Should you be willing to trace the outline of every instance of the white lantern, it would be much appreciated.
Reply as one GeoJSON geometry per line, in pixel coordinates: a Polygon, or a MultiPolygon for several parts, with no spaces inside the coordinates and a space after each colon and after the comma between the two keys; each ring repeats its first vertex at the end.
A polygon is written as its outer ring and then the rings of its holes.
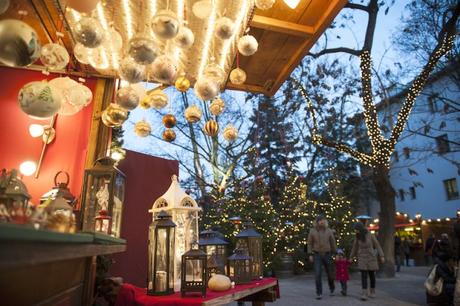
{"type": "Polygon", "coordinates": [[[180,290],[181,276],[181,255],[191,248],[191,243],[198,240],[198,214],[201,209],[198,206],[195,200],[191,197],[181,188],[176,175],[172,175],[172,183],[166,192],[154,202],[151,210],[149,210],[153,215],[153,221],[160,211],[165,211],[172,216],[172,221],[176,224],[175,239],[174,270],[174,285],[175,291],[180,290]]]}
{"type": "Polygon", "coordinates": [[[238,41],[238,50],[242,55],[246,56],[250,56],[254,54],[257,51],[258,47],[258,43],[254,36],[250,35],[243,35],[238,41]]]}
{"type": "Polygon", "coordinates": [[[41,50],[40,60],[47,68],[54,69],[64,69],[67,65],[70,59],[69,55],[67,51],[64,47],[59,44],[53,43],[45,44],[41,50]]]}
{"type": "Polygon", "coordinates": [[[231,38],[234,32],[235,26],[233,22],[230,18],[226,17],[220,17],[216,22],[216,34],[219,38],[224,40],[227,39],[231,38]]]}
{"type": "Polygon", "coordinates": [[[179,28],[179,22],[175,13],[169,10],[161,10],[153,17],[151,26],[154,33],[158,38],[165,39],[169,39],[173,38],[178,34],[179,28]]]}
{"type": "Polygon", "coordinates": [[[31,117],[35,117],[41,119],[49,118],[55,115],[60,109],[63,98],[60,91],[52,86],[46,81],[34,81],[23,86],[19,92],[18,101],[21,110],[31,117]]]}
{"type": "Polygon", "coordinates": [[[151,74],[155,80],[164,84],[170,84],[175,81],[177,72],[177,68],[174,62],[170,57],[166,55],[158,56],[153,63],[150,68],[151,74]]]}
{"type": "Polygon", "coordinates": [[[135,62],[132,58],[129,57],[125,57],[120,63],[120,67],[119,72],[121,78],[129,82],[130,83],[137,83],[143,81],[145,78],[145,66],[139,64],[135,62]]]}
{"type": "Polygon", "coordinates": [[[95,48],[101,45],[104,40],[105,35],[105,31],[97,19],[90,17],[82,17],[76,24],[73,29],[74,36],[77,42],[81,43],[84,46],[88,48],[95,48]]]}
{"type": "Polygon", "coordinates": [[[175,38],[174,40],[177,46],[184,49],[188,48],[192,46],[194,42],[194,35],[192,31],[187,27],[186,26],[182,26],[179,30],[179,32],[175,38]]]}
{"type": "Polygon", "coordinates": [[[154,40],[146,36],[134,36],[129,42],[129,46],[128,53],[134,60],[137,64],[147,65],[152,63],[158,55],[159,51],[156,44],[154,40]]]}
{"type": "Polygon", "coordinates": [[[135,109],[138,105],[140,100],[138,95],[136,91],[132,88],[129,86],[121,88],[117,91],[115,98],[115,101],[122,107],[127,110],[131,110],[135,109]]]}
{"type": "Polygon", "coordinates": [[[201,99],[207,101],[205,100],[210,100],[217,96],[219,92],[219,86],[214,80],[204,77],[200,78],[202,79],[197,80],[194,86],[194,90],[196,95],[201,99]]]}

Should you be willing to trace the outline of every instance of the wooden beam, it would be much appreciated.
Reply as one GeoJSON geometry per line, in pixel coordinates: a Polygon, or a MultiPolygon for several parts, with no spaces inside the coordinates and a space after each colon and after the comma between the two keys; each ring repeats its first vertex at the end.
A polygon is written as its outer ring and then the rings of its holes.
{"type": "Polygon", "coordinates": [[[282,20],[263,16],[259,15],[254,15],[251,23],[251,27],[262,29],[275,32],[282,33],[295,36],[308,37],[312,36],[315,32],[315,29],[313,27],[295,23],[289,22],[282,20]]]}
{"type": "Polygon", "coordinates": [[[226,89],[232,90],[245,91],[245,92],[260,93],[266,95],[270,94],[269,93],[264,87],[260,86],[247,84],[242,84],[240,85],[232,84],[229,80],[226,85],[226,89]]]}

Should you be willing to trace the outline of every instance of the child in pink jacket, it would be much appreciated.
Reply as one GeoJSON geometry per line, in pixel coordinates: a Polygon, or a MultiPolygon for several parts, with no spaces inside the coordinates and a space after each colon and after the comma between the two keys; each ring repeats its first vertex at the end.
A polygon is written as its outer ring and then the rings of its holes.
{"type": "Polygon", "coordinates": [[[340,282],[342,290],[341,289],[341,294],[344,296],[348,295],[347,294],[347,282],[349,279],[349,274],[348,269],[351,263],[345,256],[344,252],[341,248],[337,250],[337,255],[335,259],[336,275],[336,280],[340,282]]]}

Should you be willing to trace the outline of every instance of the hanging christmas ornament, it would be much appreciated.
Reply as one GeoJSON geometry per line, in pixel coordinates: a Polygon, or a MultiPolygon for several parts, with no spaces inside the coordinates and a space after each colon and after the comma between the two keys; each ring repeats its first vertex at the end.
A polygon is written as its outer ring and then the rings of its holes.
{"type": "Polygon", "coordinates": [[[155,80],[164,84],[172,84],[176,78],[177,68],[174,62],[170,57],[166,55],[161,56],[157,57],[150,67],[151,75],[155,80]]]}
{"type": "Polygon", "coordinates": [[[175,85],[176,89],[180,91],[181,92],[186,92],[190,87],[190,81],[185,77],[185,73],[181,73],[180,77],[176,79],[175,85]]]}
{"type": "Polygon", "coordinates": [[[8,9],[10,4],[10,0],[0,0],[0,14],[1,14],[5,13],[8,9]]]}
{"type": "Polygon", "coordinates": [[[143,100],[143,103],[149,106],[146,108],[152,107],[159,110],[162,109],[168,105],[168,97],[164,91],[160,89],[155,89],[147,94],[143,100]]]}
{"type": "Polygon", "coordinates": [[[76,95],[71,99],[70,99],[69,103],[75,106],[81,106],[85,107],[91,103],[93,97],[92,92],[88,87],[80,83],[79,82],[77,86],[78,88],[79,89],[75,90],[76,95]]]}
{"type": "Polygon", "coordinates": [[[37,34],[34,29],[25,23],[19,20],[10,19],[0,20],[0,62],[11,67],[22,67],[30,65],[37,60],[40,54],[40,45],[37,34]]]}
{"type": "Polygon", "coordinates": [[[126,120],[128,116],[128,111],[123,108],[115,103],[111,103],[102,113],[101,118],[104,124],[109,127],[120,127],[126,120]]]}
{"type": "Polygon", "coordinates": [[[164,138],[162,139],[168,142],[171,142],[175,140],[176,138],[176,133],[171,129],[166,129],[163,133],[162,137],[164,138]]]}
{"type": "Polygon", "coordinates": [[[140,120],[142,121],[137,122],[134,127],[134,132],[140,137],[147,137],[151,132],[151,128],[150,124],[146,121],[144,120],[140,120]]]}
{"type": "Polygon", "coordinates": [[[58,44],[54,43],[50,43],[42,46],[41,52],[40,59],[43,65],[50,69],[64,69],[68,63],[70,58],[68,53],[66,49],[62,46],[58,44]]]}
{"type": "Polygon", "coordinates": [[[80,43],[84,46],[88,48],[95,48],[101,45],[104,40],[104,36],[105,31],[97,19],[90,17],[82,17],[75,25],[73,28],[73,33],[76,41],[80,43]]]}
{"type": "Polygon", "coordinates": [[[213,99],[219,92],[219,86],[215,81],[205,77],[203,77],[196,81],[196,82],[194,86],[194,89],[196,96],[205,101],[213,99]]]}
{"type": "Polygon", "coordinates": [[[203,0],[201,1],[195,2],[193,6],[192,7],[192,11],[194,15],[198,18],[203,19],[207,19],[211,15],[212,9],[212,1],[210,0],[203,0]]]}
{"type": "Polygon", "coordinates": [[[107,44],[106,43],[111,45],[114,51],[118,52],[122,49],[123,45],[123,40],[121,35],[115,28],[111,27],[110,27],[109,31],[109,35],[105,35],[105,40],[103,44],[107,44]]]}
{"type": "Polygon", "coordinates": [[[61,107],[58,113],[65,116],[71,116],[77,113],[85,106],[91,102],[92,96],[91,90],[88,94],[88,91],[82,88],[87,86],[84,86],[74,80],[68,77],[59,77],[51,80],[49,84],[61,92],[63,98],[61,102],[61,107]]]}
{"type": "Polygon", "coordinates": [[[230,124],[226,126],[223,132],[223,136],[226,141],[231,142],[235,141],[237,139],[238,135],[238,130],[232,125],[230,124]]]}
{"type": "Polygon", "coordinates": [[[212,102],[209,107],[211,113],[216,116],[220,115],[224,110],[225,108],[225,103],[220,97],[216,97],[212,102]]]}
{"type": "Polygon", "coordinates": [[[166,114],[163,118],[162,120],[165,127],[168,128],[173,128],[176,124],[176,119],[174,115],[170,114],[166,114]]]}
{"type": "Polygon", "coordinates": [[[89,49],[85,47],[81,44],[80,43],[76,43],[74,49],[73,48],[73,53],[75,57],[78,61],[79,62],[83,64],[89,64],[88,57],[88,51],[89,49]]]}
{"type": "Polygon", "coordinates": [[[217,136],[219,129],[218,123],[217,122],[213,120],[210,120],[206,122],[204,127],[203,129],[205,134],[211,137],[213,137],[217,136]]]}
{"type": "Polygon", "coordinates": [[[60,91],[52,86],[46,81],[35,81],[25,84],[20,90],[18,96],[18,102],[20,107],[23,112],[32,117],[43,119],[49,118],[55,115],[61,107],[62,95],[60,91]]]}
{"type": "Polygon", "coordinates": [[[145,78],[145,66],[139,64],[135,62],[132,58],[128,57],[125,57],[121,62],[119,71],[120,77],[130,83],[137,83],[143,81],[145,78]]]}
{"type": "Polygon", "coordinates": [[[240,68],[234,68],[230,73],[230,82],[233,84],[239,85],[243,84],[246,80],[246,74],[244,70],[240,68]]]}
{"type": "Polygon", "coordinates": [[[204,69],[203,73],[204,77],[210,79],[214,81],[220,86],[222,85],[225,80],[226,76],[225,72],[220,65],[217,64],[214,57],[212,57],[210,62],[204,69]]]}
{"type": "Polygon", "coordinates": [[[235,26],[233,22],[230,18],[226,17],[220,17],[218,20],[217,18],[215,30],[216,36],[223,40],[225,40],[231,38],[234,32],[235,26]]]}
{"type": "Polygon", "coordinates": [[[177,35],[174,40],[175,44],[179,47],[184,49],[188,48],[192,46],[194,42],[194,36],[193,32],[189,28],[185,26],[181,26],[177,35]]]}
{"type": "Polygon", "coordinates": [[[103,43],[103,44],[96,48],[87,48],[88,56],[88,61],[91,66],[97,70],[101,70],[103,71],[107,69],[110,69],[110,63],[108,60],[109,53],[111,49],[112,48],[105,43],[103,43]]]}
{"type": "Polygon", "coordinates": [[[79,12],[84,13],[89,13],[96,8],[96,7],[99,2],[99,0],[67,0],[66,4],[71,8],[79,12]]]}
{"type": "Polygon", "coordinates": [[[255,0],[255,4],[257,8],[262,10],[266,10],[271,9],[275,2],[275,0],[255,0]]]}
{"type": "Polygon", "coordinates": [[[155,42],[152,38],[146,36],[140,35],[134,37],[129,41],[128,45],[128,54],[133,58],[136,63],[143,65],[147,65],[152,63],[158,55],[159,51],[157,46],[155,42]]]}
{"type": "Polygon", "coordinates": [[[140,101],[145,98],[146,94],[146,90],[143,83],[134,83],[136,84],[131,84],[128,86],[135,90],[139,98],[139,102],[140,101]]]}
{"type": "Polygon", "coordinates": [[[202,112],[200,108],[196,105],[192,105],[188,107],[187,107],[184,113],[185,119],[186,117],[187,122],[191,123],[195,123],[199,121],[200,120],[202,116],[202,112]]]}
{"type": "Polygon", "coordinates": [[[179,22],[175,13],[169,10],[160,10],[153,18],[151,23],[152,29],[154,33],[158,38],[165,39],[169,39],[173,38],[178,34],[179,28],[179,22]]]}
{"type": "Polygon", "coordinates": [[[135,109],[138,105],[140,100],[138,95],[136,91],[132,88],[129,86],[121,88],[117,91],[115,98],[115,102],[123,108],[127,110],[131,110],[135,109]]]}
{"type": "Polygon", "coordinates": [[[254,54],[257,51],[258,47],[258,43],[254,36],[250,35],[243,35],[238,41],[238,50],[242,55],[246,56],[250,56],[254,54]]]}

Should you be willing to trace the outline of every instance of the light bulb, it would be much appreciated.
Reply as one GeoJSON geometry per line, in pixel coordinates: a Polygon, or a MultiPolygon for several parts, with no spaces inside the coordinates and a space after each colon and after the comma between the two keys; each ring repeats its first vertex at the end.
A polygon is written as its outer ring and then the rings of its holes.
{"type": "Polygon", "coordinates": [[[300,1],[301,0],[284,0],[285,4],[289,6],[291,9],[295,9],[296,8],[300,1]]]}
{"type": "Polygon", "coordinates": [[[35,162],[33,161],[23,161],[25,162],[21,163],[19,167],[20,173],[24,175],[25,176],[30,176],[36,172],[37,166],[35,162]]]}
{"type": "Polygon", "coordinates": [[[29,132],[32,137],[36,138],[42,136],[44,132],[44,126],[39,124],[31,124],[29,127],[29,132]]]}

